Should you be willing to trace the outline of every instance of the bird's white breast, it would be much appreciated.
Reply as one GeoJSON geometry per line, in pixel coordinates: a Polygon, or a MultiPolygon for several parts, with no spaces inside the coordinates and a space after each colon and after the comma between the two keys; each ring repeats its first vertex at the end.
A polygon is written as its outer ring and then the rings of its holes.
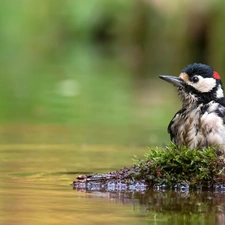
{"type": "Polygon", "coordinates": [[[207,109],[203,112],[202,110],[203,104],[201,104],[197,107],[190,108],[185,110],[184,113],[177,114],[173,120],[174,122],[171,127],[175,135],[173,140],[177,145],[186,146],[190,148],[198,148],[210,146],[219,146],[220,149],[225,152],[225,127],[223,122],[223,118],[217,115],[216,111],[218,108],[219,104],[213,101],[209,103],[208,102],[208,106],[203,106],[207,109]]]}
{"type": "Polygon", "coordinates": [[[219,104],[218,103],[214,103],[210,105],[207,111],[203,114],[201,118],[202,130],[204,130],[204,133],[209,146],[219,146],[220,149],[224,149],[223,152],[225,149],[225,127],[223,122],[223,118],[217,115],[215,111],[218,107],[219,104]]]}

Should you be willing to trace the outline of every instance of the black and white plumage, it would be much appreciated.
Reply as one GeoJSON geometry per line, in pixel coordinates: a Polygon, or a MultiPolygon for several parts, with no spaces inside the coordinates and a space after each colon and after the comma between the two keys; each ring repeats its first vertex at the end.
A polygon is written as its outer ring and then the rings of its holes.
{"type": "Polygon", "coordinates": [[[160,75],[160,78],[175,85],[182,102],[182,108],[175,114],[168,127],[168,131],[171,137],[171,141],[180,146],[186,146],[192,149],[195,148],[199,148],[199,149],[210,146],[215,146],[225,155],[225,101],[222,83],[219,74],[207,65],[199,63],[195,63],[189,65],[182,70],[179,77],[160,75]]]}

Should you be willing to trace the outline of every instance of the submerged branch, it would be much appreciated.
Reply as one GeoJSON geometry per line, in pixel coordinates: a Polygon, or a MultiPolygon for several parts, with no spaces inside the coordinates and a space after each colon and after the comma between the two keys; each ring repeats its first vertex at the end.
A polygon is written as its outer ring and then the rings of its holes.
{"type": "Polygon", "coordinates": [[[185,147],[177,147],[172,142],[169,146],[163,149],[150,149],[148,153],[146,153],[144,159],[134,158],[134,165],[129,168],[123,168],[117,171],[105,173],[106,174],[79,175],[73,183],[73,187],[77,189],[84,189],[90,191],[143,191],[150,188],[161,189],[175,188],[179,189],[200,188],[216,188],[218,189],[225,188],[225,174],[224,170],[225,166],[225,161],[224,156],[219,156],[215,148],[206,148],[203,150],[193,149],[191,150],[185,147]]]}

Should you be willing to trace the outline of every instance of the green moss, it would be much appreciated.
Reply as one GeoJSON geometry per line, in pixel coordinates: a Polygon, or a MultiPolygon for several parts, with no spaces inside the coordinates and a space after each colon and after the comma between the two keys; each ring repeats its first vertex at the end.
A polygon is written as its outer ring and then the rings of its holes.
{"type": "Polygon", "coordinates": [[[210,147],[203,150],[195,149],[189,149],[185,147],[180,147],[175,145],[172,143],[163,149],[152,149],[147,153],[145,155],[145,159],[135,158],[135,168],[138,168],[138,171],[135,175],[135,179],[142,179],[151,184],[171,186],[179,185],[188,185],[198,187],[207,186],[207,187],[211,186],[214,182],[216,177],[222,172],[224,167],[219,162],[216,149],[210,147]]]}

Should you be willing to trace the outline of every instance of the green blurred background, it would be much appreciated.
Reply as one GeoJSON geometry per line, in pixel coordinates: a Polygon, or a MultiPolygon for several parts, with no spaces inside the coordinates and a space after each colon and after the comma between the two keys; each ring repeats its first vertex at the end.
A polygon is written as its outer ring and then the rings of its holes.
{"type": "Polygon", "coordinates": [[[12,143],[66,143],[89,144],[114,144],[159,146],[168,143],[167,125],[174,114],[180,107],[180,102],[172,86],[158,79],[158,74],[165,74],[178,75],[182,68],[190,63],[200,62],[209,64],[222,75],[225,71],[225,36],[224,32],[225,18],[225,1],[219,0],[186,0],[182,1],[177,0],[40,0],[1,0],[0,17],[0,101],[1,108],[0,119],[0,143],[12,143]]]}

